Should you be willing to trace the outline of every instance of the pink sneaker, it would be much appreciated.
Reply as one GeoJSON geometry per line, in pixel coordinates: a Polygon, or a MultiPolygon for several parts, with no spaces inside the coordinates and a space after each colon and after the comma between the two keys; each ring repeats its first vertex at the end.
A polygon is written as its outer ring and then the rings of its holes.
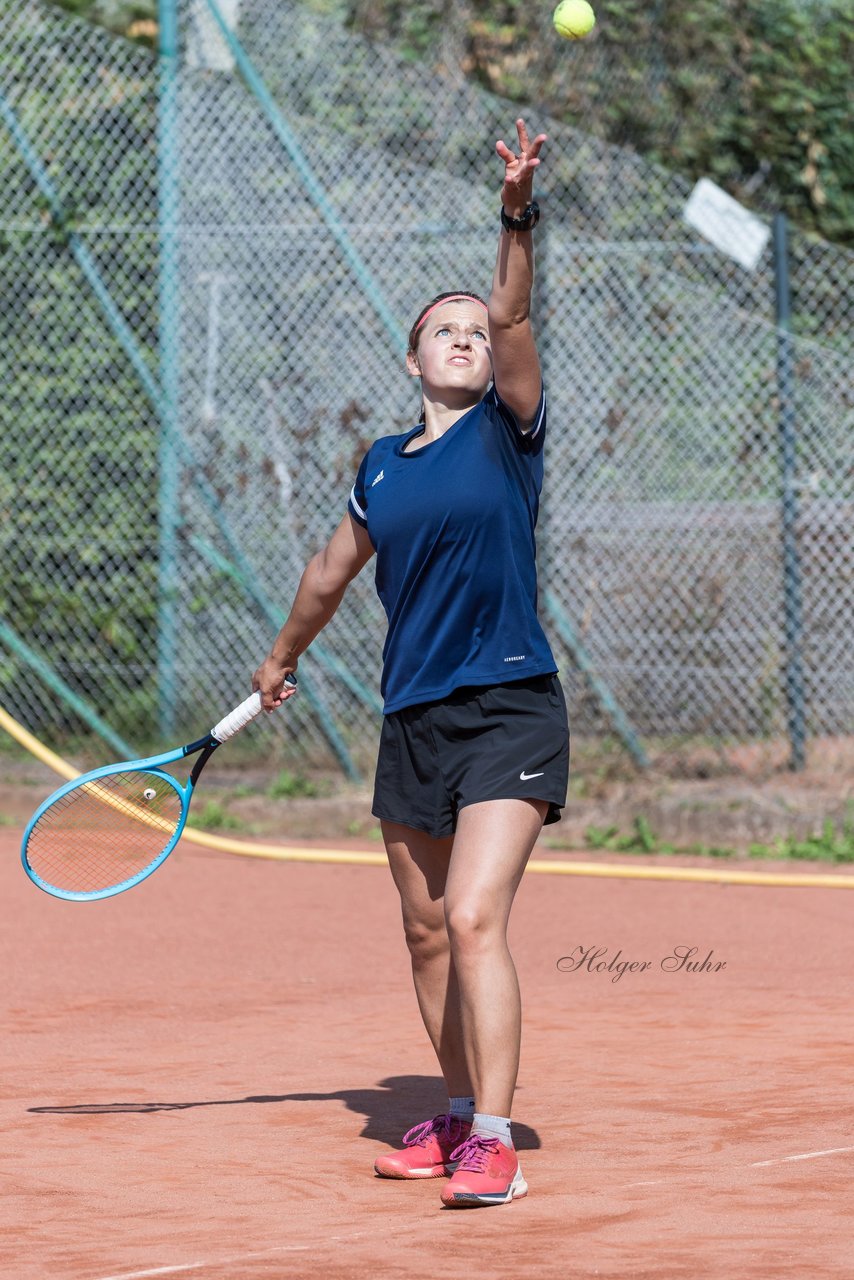
{"type": "Polygon", "coordinates": [[[468,1138],[471,1128],[471,1122],[450,1114],[439,1114],[431,1120],[411,1128],[403,1137],[404,1149],[379,1156],[375,1162],[374,1169],[377,1174],[384,1177],[411,1179],[450,1176],[455,1166],[451,1162],[451,1152],[468,1138]]]}
{"type": "Polygon", "coordinates": [[[456,1167],[449,1182],[442,1192],[441,1198],[446,1207],[459,1208],[504,1204],[527,1194],[528,1187],[523,1178],[515,1150],[505,1145],[498,1139],[477,1133],[471,1135],[449,1155],[451,1162],[456,1162],[456,1167]]]}

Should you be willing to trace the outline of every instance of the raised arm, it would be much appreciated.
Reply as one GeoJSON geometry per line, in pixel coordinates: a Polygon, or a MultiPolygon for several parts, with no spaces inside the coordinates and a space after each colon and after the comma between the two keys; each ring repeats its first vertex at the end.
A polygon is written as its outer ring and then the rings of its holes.
{"type": "MultiPolygon", "coordinates": [[[[530,309],[534,267],[533,230],[507,230],[501,226],[493,281],[488,306],[490,336],[495,387],[500,397],[513,411],[523,428],[531,428],[541,393],[541,372],[530,317],[530,309]]],[[[502,205],[508,218],[521,219],[532,200],[534,170],[540,164],[539,153],[547,135],[541,134],[530,142],[524,121],[520,118],[516,123],[519,151],[515,153],[501,140],[496,145],[496,151],[506,166],[501,194],[502,205]]]]}
{"type": "Polygon", "coordinates": [[[283,689],[286,674],[295,670],[300,656],[334,615],[350,582],[358,574],[375,552],[366,530],[347,513],[326,547],[311,559],[304,571],[290,612],[269,654],[253,676],[252,687],[261,692],[265,710],[271,711],[292,695],[283,689]]]}

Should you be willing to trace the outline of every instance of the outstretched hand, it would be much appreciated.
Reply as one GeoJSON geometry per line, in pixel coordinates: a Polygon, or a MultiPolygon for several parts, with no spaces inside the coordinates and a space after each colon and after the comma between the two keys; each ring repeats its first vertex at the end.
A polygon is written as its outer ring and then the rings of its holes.
{"type": "Polygon", "coordinates": [[[540,164],[539,153],[547,138],[546,134],[539,134],[531,141],[528,136],[524,120],[520,117],[516,122],[519,152],[514,154],[502,139],[496,143],[496,152],[506,165],[501,195],[503,207],[513,216],[520,215],[532,199],[534,170],[540,164]]]}

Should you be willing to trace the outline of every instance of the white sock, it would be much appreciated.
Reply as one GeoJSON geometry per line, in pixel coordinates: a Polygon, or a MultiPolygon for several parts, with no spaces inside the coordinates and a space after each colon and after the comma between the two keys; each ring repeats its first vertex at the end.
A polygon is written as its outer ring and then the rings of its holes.
{"type": "Polygon", "coordinates": [[[455,1115],[464,1120],[471,1121],[474,1115],[475,1100],[472,1096],[449,1097],[449,1111],[451,1115],[455,1115]]]}
{"type": "Polygon", "coordinates": [[[513,1144],[511,1134],[511,1122],[509,1117],[502,1117],[475,1112],[473,1122],[472,1133],[478,1133],[484,1136],[497,1138],[506,1146],[512,1148],[513,1144]]]}

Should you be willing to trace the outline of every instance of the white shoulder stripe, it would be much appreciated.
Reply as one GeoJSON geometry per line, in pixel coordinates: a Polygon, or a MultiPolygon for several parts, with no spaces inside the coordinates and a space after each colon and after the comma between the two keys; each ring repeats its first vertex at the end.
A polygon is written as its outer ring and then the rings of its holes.
{"type": "Polygon", "coordinates": [[[533,428],[529,433],[531,440],[535,437],[541,428],[545,416],[546,402],[545,393],[542,394],[540,412],[533,428]]]}
{"type": "Polygon", "coordinates": [[[359,517],[364,520],[367,519],[366,514],[358,502],[355,495],[355,486],[352,487],[350,495],[350,501],[352,504],[354,509],[359,517]]]}

